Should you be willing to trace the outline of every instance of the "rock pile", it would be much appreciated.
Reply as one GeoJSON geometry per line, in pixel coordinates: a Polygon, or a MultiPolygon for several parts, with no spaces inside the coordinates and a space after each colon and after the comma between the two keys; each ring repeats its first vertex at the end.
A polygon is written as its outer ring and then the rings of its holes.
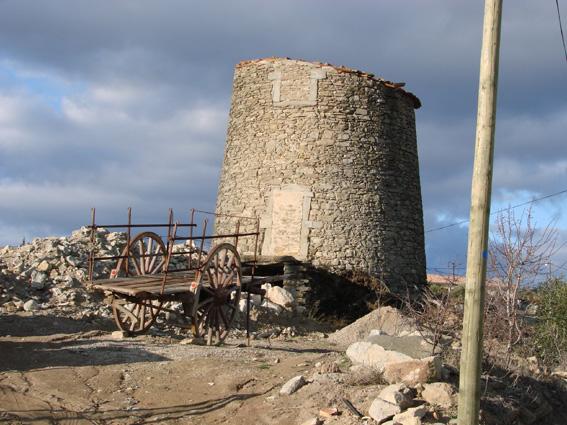
{"type": "MultiPolygon", "coordinates": [[[[343,400],[344,407],[360,419],[367,417],[377,421],[372,423],[391,425],[419,425],[429,423],[446,424],[451,422],[456,402],[456,388],[450,383],[442,381],[450,375],[443,367],[440,359],[426,339],[417,333],[408,320],[397,310],[385,306],[337,332],[328,337],[338,345],[346,340],[352,341],[345,352],[351,366],[340,361],[330,364],[316,364],[313,375],[308,378],[297,376],[286,383],[279,393],[293,396],[296,391],[301,398],[301,393],[334,391],[340,394],[345,394],[347,388],[355,386],[364,386],[369,389],[364,392],[353,393],[359,402],[357,408],[343,400]],[[354,341],[348,331],[355,333],[359,339],[354,341]],[[395,334],[389,336],[385,329],[395,334]],[[371,329],[376,326],[381,329],[371,329]]],[[[321,423],[326,420],[319,414],[316,419],[321,423]]]]}
{"type": "MultiPolygon", "coordinates": [[[[32,310],[81,306],[82,314],[108,314],[107,309],[101,305],[99,296],[87,290],[84,283],[87,277],[88,254],[92,245],[89,228],[84,227],[76,231],[69,237],[51,237],[34,239],[31,243],[18,247],[7,246],[0,250],[0,281],[1,287],[0,312],[12,312],[22,310],[32,310]]],[[[99,255],[110,256],[119,255],[125,245],[126,237],[125,233],[110,232],[100,228],[94,236],[99,255]]],[[[108,276],[113,264],[99,262],[95,269],[95,277],[108,276]]]]}
{"type": "Polygon", "coordinates": [[[383,380],[390,385],[382,390],[369,408],[369,416],[380,423],[391,425],[397,424],[408,425],[421,425],[421,419],[430,411],[422,402],[448,409],[453,405],[455,391],[449,383],[437,382],[443,375],[441,358],[433,353],[433,347],[423,337],[407,328],[408,323],[399,312],[395,313],[388,308],[384,308],[374,316],[382,318],[381,325],[382,330],[371,330],[366,340],[353,342],[346,350],[346,354],[353,364],[353,369],[370,368],[380,374],[383,380]],[[398,335],[389,335],[384,332],[384,328],[396,331],[398,335]],[[405,323],[405,328],[401,331],[392,324],[405,323]],[[416,399],[416,394],[422,398],[416,399]]]}
{"type": "MultiPolygon", "coordinates": [[[[88,258],[93,242],[91,242],[90,229],[84,227],[75,231],[68,237],[51,237],[34,239],[31,243],[18,247],[6,246],[0,250],[0,312],[9,313],[22,310],[29,311],[52,308],[74,310],[75,316],[109,316],[109,308],[101,303],[102,294],[88,290],[85,284],[88,276],[88,258]]],[[[105,257],[121,255],[126,244],[127,237],[125,232],[111,232],[101,228],[96,231],[94,241],[98,256],[105,257]]],[[[94,271],[94,279],[108,277],[116,261],[96,261],[94,271]]],[[[184,266],[183,257],[175,256],[171,267],[184,266]]],[[[174,247],[175,251],[184,250],[182,245],[174,247]]]]}
{"type": "MultiPolygon", "coordinates": [[[[0,249],[0,313],[13,313],[19,311],[62,310],[71,318],[109,317],[112,310],[102,302],[103,294],[90,290],[86,284],[88,273],[88,257],[92,246],[90,228],[84,227],[65,237],[51,237],[34,239],[31,243],[17,247],[9,246],[0,249]]],[[[273,323],[279,317],[292,316],[296,306],[296,301],[291,293],[282,287],[265,284],[266,297],[251,294],[252,319],[273,323]]],[[[94,240],[98,256],[104,257],[117,256],[123,252],[127,239],[126,232],[111,232],[102,228],[97,230],[94,240]]],[[[94,279],[108,278],[111,270],[115,266],[116,260],[95,262],[94,279]]],[[[187,256],[179,255],[171,257],[170,269],[187,267],[187,256]]],[[[294,337],[295,329],[287,324],[274,330],[269,337],[275,333],[294,337]]],[[[163,318],[160,316],[157,324],[179,320],[173,313],[166,313],[163,318]]],[[[243,292],[239,310],[246,312],[246,293],[243,292]]],[[[187,247],[179,243],[172,248],[174,252],[187,251],[187,247]]],[[[181,305],[177,302],[167,306],[170,310],[181,311],[181,305]]]]}
{"type": "Polygon", "coordinates": [[[392,384],[381,390],[376,399],[374,399],[369,410],[369,416],[379,423],[389,425],[422,425],[422,418],[428,414],[434,412],[437,407],[442,407],[448,409],[454,406],[456,401],[454,387],[449,384],[441,383],[426,384],[415,389],[409,387],[402,383],[392,384]],[[439,406],[438,400],[443,400],[443,405],[439,406]]]}

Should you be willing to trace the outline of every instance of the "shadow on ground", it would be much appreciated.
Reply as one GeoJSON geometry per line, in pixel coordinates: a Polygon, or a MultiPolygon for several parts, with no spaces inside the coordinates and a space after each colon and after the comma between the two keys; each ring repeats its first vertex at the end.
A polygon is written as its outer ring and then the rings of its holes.
{"type": "Polygon", "coordinates": [[[550,378],[537,379],[527,376],[516,375],[496,365],[485,364],[485,369],[488,373],[483,374],[484,391],[482,395],[481,404],[482,415],[485,422],[500,425],[513,425],[519,423],[530,423],[536,425],[562,425],[567,424],[567,412],[565,408],[567,404],[567,381],[550,378]]]}
{"type": "Polygon", "coordinates": [[[10,423],[16,420],[28,422],[34,422],[45,421],[49,423],[55,423],[72,420],[75,421],[82,420],[89,421],[93,423],[116,423],[117,421],[136,418],[144,422],[137,421],[136,423],[163,423],[184,417],[202,415],[222,408],[234,401],[242,401],[265,394],[266,392],[261,393],[235,394],[220,398],[189,404],[147,409],[117,410],[77,412],[62,410],[31,410],[9,411],[0,413],[0,422],[10,423]]]}
{"type": "Polygon", "coordinates": [[[24,337],[29,336],[43,336],[66,333],[71,333],[86,332],[96,330],[110,331],[115,329],[112,320],[104,318],[98,318],[94,320],[89,320],[83,319],[79,320],[50,314],[46,315],[40,314],[33,315],[15,314],[0,316],[0,336],[24,337]]]}
{"type": "Polygon", "coordinates": [[[0,353],[2,353],[2,360],[0,364],[0,372],[9,371],[24,371],[45,368],[107,365],[144,362],[157,362],[170,360],[169,358],[149,352],[141,347],[130,344],[127,346],[123,344],[110,342],[106,343],[96,340],[85,339],[76,341],[44,342],[0,341],[0,353]]]}
{"type": "Polygon", "coordinates": [[[0,317],[0,350],[1,356],[0,371],[23,371],[44,368],[107,365],[142,362],[154,362],[170,360],[168,358],[152,353],[144,349],[142,344],[132,343],[126,344],[116,341],[107,341],[95,338],[113,329],[112,322],[107,319],[99,319],[95,321],[77,320],[58,316],[46,315],[34,315],[26,316],[15,314],[0,317]]]}
{"type": "Polygon", "coordinates": [[[259,345],[254,345],[253,349],[263,349],[271,351],[278,351],[294,353],[298,354],[307,353],[320,354],[333,353],[337,353],[342,351],[338,349],[312,348],[300,348],[288,347],[274,346],[266,344],[257,344],[259,345]]]}

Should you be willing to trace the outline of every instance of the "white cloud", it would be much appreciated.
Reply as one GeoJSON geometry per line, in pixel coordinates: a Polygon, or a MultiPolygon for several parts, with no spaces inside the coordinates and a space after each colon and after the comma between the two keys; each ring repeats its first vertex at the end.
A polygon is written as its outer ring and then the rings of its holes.
{"type": "MultiPolygon", "coordinates": [[[[73,1],[55,0],[41,8],[31,8],[27,2],[3,2],[0,17],[0,171],[1,185],[0,220],[5,230],[0,237],[0,243],[25,229],[41,232],[66,233],[88,216],[89,201],[114,214],[132,204],[147,214],[172,206],[182,208],[198,205],[212,209],[226,132],[233,68],[239,60],[276,55],[326,61],[359,68],[396,81],[407,81],[407,88],[421,98],[424,107],[416,112],[426,229],[468,217],[473,154],[482,12],[479,2],[340,2],[274,2],[256,1],[190,3],[172,0],[167,6],[152,1],[92,2],[77,8],[73,1]]],[[[519,0],[504,13],[493,200],[498,204],[530,193],[545,194],[562,188],[566,180],[567,152],[564,147],[567,130],[567,103],[556,91],[564,82],[564,70],[553,9],[528,0],[519,0]]],[[[443,263],[465,249],[466,229],[456,228],[428,235],[428,258],[443,263]]],[[[560,210],[567,201],[557,199],[560,210]]]]}

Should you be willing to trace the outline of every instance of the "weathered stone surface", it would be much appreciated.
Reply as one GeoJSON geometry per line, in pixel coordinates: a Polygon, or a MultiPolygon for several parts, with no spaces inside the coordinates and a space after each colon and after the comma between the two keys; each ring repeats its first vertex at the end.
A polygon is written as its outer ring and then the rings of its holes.
{"type": "Polygon", "coordinates": [[[402,412],[395,415],[393,419],[394,424],[403,425],[421,425],[422,423],[421,419],[427,413],[428,409],[424,406],[417,406],[419,407],[410,408],[402,412]]]}
{"type": "MultiPolygon", "coordinates": [[[[261,217],[261,255],[289,255],[335,272],[358,271],[381,276],[394,291],[405,292],[405,288],[425,282],[425,265],[423,227],[414,110],[418,105],[417,99],[404,91],[388,88],[380,78],[323,64],[278,58],[241,62],[236,68],[233,83],[233,93],[225,155],[217,199],[216,213],[261,217]]],[[[233,218],[218,216],[216,223],[216,231],[232,233],[235,224],[233,218]]],[[[253,252],[255,238],[243,238],[238,244],[245,253],[253,252]]],[[[241,221],[241,231],[255,230],[255,221],[241,221]]]]}
{"type": "Polygon", "coordinates": [[[31,287],[34,289],[42,289],[46,286],[47,280],[48,277],[46,273],[35,271],[32,273],[31,280],[31,287]]]}
{"type": "Polygon", "coordinates": [[[411,357],[401,353],[386,350],[379,345],[364,341],[362,342],[355,342],[348,347],[346,354],[353,363],[360,364],[378,369],[379,370],[384,370],[385,365],[393,362],[398,363],[408,361],[414,361],[411,357]]]}
{"type": "Polygon", "coordinates": [[[431,356],[423,359],[412,359],[405,361],[385,363],[383,370],[383,378],[389,383],[397,383],[402,382],[410,386],[414,386],[420,383],[426,383],[438,379],[441,369],[441,362],[439,357],[435,356],[431,356]]]}
{"type": "Polygon", "coordinates": [[[380,423],[392,417],[401,411],[401,408],[396,404],[385,401],[380,398],[376,398],[372,403],[369,410],[369,416],[376,421],[380,423]]]}
{"type": "Polygon", "coordinates": [[[455,390],[453,386],[447,383],[443,382],[434,382],[436,383],[425,384],[421,396],[426,402],[432,405],[436,405],[445,408],[450,408],[454,404],[455,400],[454,401],[455,390]]]}
{"type": "Polygon", "coordinates": [[[284,384],[280,390],[280,394],[285,395],[290,395],[297,391],[298,390],[303,386],[306,384],[305,378],[301,375],[300,375],[291,379],[284,384]]]}
{"type": "Polygon", "coordinates": [[[35,300],[32,299],[27,301],[23,304],[23,307],[24,311],[35,311],[39,309],[39,306],[35,300]]]}
{"type": "Polygon", "coordinates": [[[329,340],[341,346],[346,347],[352,343],[366,339],[371,330],[379,330],[387,335],[398,335],[405,330],[409,330],[413,331],[415,328],[415,322],[409,318],[404,316],[398,309],[387,306],[385,307],[380,307],[364,316],[347,326],[335,332],[329,336],[329,340]]]}
{"type": "Polygon", "coordinates": [[[412,392],[404,383],[399,383],[390,385],[381,390],[378,396],[381,399],[395,405],[399,406],[402,410],[407,408],[411,406],[413,399],[412,392]]]}
{"type": "Polygon", "coordinates": [[[294,298],[292,294],[288,291],[281,287],[277,286],[272,286],[267,292],[265,296],[267,300],[277,305],[281,306],[285,308],[291,308],[294,302],[294,298]]]}
{"type": "Polygon", "coordinates": [[[381,345],[384,349],[399,352],[407,355],[415,359],[421,359],[432,355],[432,345],[426,341],[423,337],[411,335],[405,336],[377,335],[371,335],[365,341],[381,345]]]}
{"type": "Polygon", "coordinates": [[[261,304],[261,307],[268,309],[272,311],[277,314],[281,313],[283,311],[283,307],[277,304],[271,302],[267,300],[263,300],[265,301],[261,304]]]}
{"type": "Polygon", "coordinates": [[[36,268],[37,271],[42,272],[47,272],[50,268],[50,264],[45,260],[43,260],[36,268]]]}

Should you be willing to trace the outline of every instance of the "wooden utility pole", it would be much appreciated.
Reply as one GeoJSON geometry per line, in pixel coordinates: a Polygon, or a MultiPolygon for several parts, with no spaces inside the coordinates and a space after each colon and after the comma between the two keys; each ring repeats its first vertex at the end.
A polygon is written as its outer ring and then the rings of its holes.
{"type": "Polygon", "coordinates": [[[458,425],[478,425],[480,405],[480,377],[482,362],[483,317],[486,271],[488,252],[488,234],[491,194],[496,106],[502,0],[485,0],[482,48],[481,52],[475,154],[474,160],[467,259],[466,285],[461,354],[458,417],[458,425]]]}

